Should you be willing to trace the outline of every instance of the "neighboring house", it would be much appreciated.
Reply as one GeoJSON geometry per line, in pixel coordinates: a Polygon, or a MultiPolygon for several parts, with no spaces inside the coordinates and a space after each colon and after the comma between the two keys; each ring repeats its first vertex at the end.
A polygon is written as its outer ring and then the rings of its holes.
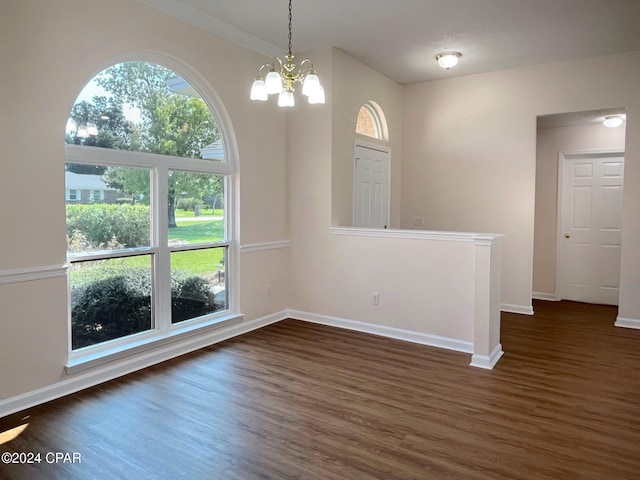
{"type": "Polygon", "coordinates": [[[106,203],[115,203],[120,196],[120,192],[107,186],[103,180],[101,175],[81,174],[65,171],[65,198],[67,203],[84,204],[95,203],[99,202],[106,203]]]}

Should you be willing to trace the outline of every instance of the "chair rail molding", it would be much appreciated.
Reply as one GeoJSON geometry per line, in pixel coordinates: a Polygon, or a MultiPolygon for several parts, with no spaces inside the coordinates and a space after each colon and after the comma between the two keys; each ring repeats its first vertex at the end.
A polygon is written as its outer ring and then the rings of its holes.
{"type": "Polygon", "coordinates": [[[69,268],[67,264],[63,264],[61,265],[54,265],[31,267],[7,270],[0,270],[0,285],[48,279],[61,277],[65,277],[69,268]]]}

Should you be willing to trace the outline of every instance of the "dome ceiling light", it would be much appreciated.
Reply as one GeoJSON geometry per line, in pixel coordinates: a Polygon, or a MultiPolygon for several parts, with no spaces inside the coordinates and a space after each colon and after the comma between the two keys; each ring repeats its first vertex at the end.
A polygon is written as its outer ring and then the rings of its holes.
{"type": "Polygon", "coordinates": [[[618,115],[612,115],[610,116],[606,116],[603,123],[606,127],[613,128],[615,128],[621,126],[624,122],[624,120],[622,116],[618,115]]]}
{"type": "Polygon", "coordinates": [[[438,63],[442,68],[448,69],[455,67],[459,61],[462,55],[461,53],[454,51],[448,51],[446,52],[442,52],[436,55],[435,57],[438,63]]]}

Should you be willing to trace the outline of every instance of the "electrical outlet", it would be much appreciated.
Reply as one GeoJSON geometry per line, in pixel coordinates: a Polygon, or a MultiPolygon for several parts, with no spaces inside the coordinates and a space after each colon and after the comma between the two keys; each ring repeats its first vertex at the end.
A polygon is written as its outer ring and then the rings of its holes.
{"type": "Polygon", "coordinates": [[[413,226],[424,226],[424,217],[414,217],[413,220],[413,226]]]}
{"type": "Polygon", "coordinates": [[[375,305],[379,305],[379,293],[373,293],[372,298],[372,304],[375,305]]]}

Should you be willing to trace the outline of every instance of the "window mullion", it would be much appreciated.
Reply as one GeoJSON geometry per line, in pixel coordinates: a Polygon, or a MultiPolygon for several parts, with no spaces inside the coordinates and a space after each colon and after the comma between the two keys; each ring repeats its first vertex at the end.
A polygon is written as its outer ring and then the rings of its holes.
{"type": "Polygon", "coordinates": [[[167,329],[171,324],[171,278],[170,251],[168,245],[168,170],[166,166],[160,166],[155,169],[152,185],[153,213],[152,217],[153,227],[153,241],[158,250],[154,263],[155,325],[155,329],[167,329]]]}

